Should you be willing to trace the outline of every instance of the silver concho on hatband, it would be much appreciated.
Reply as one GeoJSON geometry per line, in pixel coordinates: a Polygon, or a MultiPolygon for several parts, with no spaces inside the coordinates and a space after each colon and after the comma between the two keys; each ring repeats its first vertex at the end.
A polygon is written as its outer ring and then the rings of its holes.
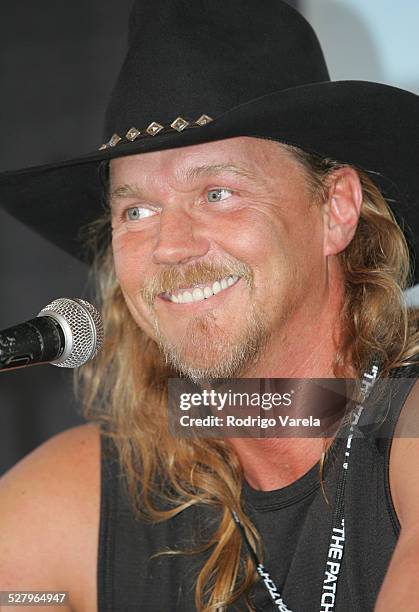
{"type": "Polygon", "coordinates": [[[203,113],[196,121],[188,121],[179,115],[169,126],[165,126],[155,121],[150,123],[147,128],[138,129],[134,126],[129,128],[124,137],[121,137],[118,133],[114,133],[108,142],[103,144],[99,147],[99,151],[110,147],[114,147],[121,143],[126,141],[133,142],[139,138],[151,136],[154,136],[161,132],[166,132],[174,130],[178,132],[191,128],[202,127],[213,121],[213,118],[203,113]]]}

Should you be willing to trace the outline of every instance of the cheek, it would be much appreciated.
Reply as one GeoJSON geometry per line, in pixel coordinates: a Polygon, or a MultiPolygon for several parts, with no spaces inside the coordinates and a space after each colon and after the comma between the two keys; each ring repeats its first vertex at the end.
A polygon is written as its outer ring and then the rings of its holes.
{"type": "Polygon", "coordinates": [[[148,268],[143,243],[142,241],[136,241],[118,238],[114,240],[112,244],[113,248],[115,272],[128,309],[138,326],[151,336],[153,335],[153,329],[150,323],[148,310],[140,295],[139,291],[143,284],[148,268]]]}
{"type": "Polygon", "coordinates": [[[297,214],[279,219],[272,216],[267,224],[254,224],[252,234],[255,241],[249,241],[249,254],[254,257],[255,267],[267,271],[268,280],[264,280],[274,287],[278,285],[299,284],[303,282],[308,282],[325,262],[322,249],[323,239],[321,215],[313,210],[308,210],[306,215],[297,214]]]}
{"type": "Polygon", "coordinates": [[[230,254],[249,265],[259,266],[262,261],[266,261],[266,257],[271,257],[274,245],[278,243],[278,235],[272,218],[264,212],[255,208],[249,207],[230,214],[226,214],[221,218],[217,218],[212,225],[211,230],[211,234],[214,243],[220,245],[222,250],[230,254]]]}
{"type": "Polygon", "coordinates": [[[134,290],[138,290],[140,284],[144,274],[147,263],[145,259],[144,246],[143,241],[135,240],[135,236],[128,234],[123,235],[117,235],[113,237],[112,244],[116,275],[119,281],[121,287],[124,292],[129,293],[134,290]]]}

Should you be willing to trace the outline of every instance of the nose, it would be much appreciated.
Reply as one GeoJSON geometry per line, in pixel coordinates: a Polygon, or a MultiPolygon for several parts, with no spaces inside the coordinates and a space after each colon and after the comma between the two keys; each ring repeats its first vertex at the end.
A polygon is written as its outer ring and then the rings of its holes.
{"type": "Polygon", "coordinates": [[[160,222],[159,233],[152,257],[154,263],[159,264],[167,264],[172,265],[189,262],[189,261],[206,255],[210,247],[210,242],[203,234],[201,229],[196,224],[187,211],[167,207],[160,214],[160,222]]]}

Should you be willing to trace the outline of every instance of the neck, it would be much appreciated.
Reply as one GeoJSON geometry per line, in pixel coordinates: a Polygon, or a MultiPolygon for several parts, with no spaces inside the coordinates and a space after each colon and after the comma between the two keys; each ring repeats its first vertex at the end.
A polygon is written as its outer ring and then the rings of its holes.
{"type": "MultiPolygon", "coordinates": [[[[309,310],[304,304],[289,322],[286,329],[271,337],[262,357],[242,375],[247,378],[334,378],[334,363],[336,358],[337,346],[342,335],[340,316],[343,300],[343,288],[338,285],[326,291],[325,299],[319,301],[317,309],[311,301],[309,310]]],[[[244,438],[230,438],[229,442],[236,452],[241,462],[246,480],[253,488],[261,490],[274,490],[288,485],[298,479],[320,460],[325,448],[326,438],[283,438],[266,439],[244,438]]]]}
{"type": "Polygon", "coordinates": [[[326,440],[322,438],[279,438],[263,439],[231,438],[230,443],[239,457],[241,462],[246,480],[256,490],[269,491],[281,488],[293,483],[297,480],[319,461],[325,449],[326,440]]]}
{"type": "Polygon", "coordinates": [[[341,342],[343,334],[342,324],[340,317],[343,304],[343,297],[337,287],[334,291],[328,291],[325,301],[319,300],[318,305],[312,303],[302,305],[293,315],[287,323],[286,328],[282,328],[271,334],[262,355],[242,373],[242,377],[259,378],[334,378],[334,365],[338,347],[341,342]]]}

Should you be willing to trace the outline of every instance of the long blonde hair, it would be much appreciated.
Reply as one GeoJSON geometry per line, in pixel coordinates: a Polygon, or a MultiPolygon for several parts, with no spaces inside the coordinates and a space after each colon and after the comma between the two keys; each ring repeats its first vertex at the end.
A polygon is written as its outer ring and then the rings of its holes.
{"type": "MultiPolygon", "coordinates": [[[[263,559],[263,551],[258,531],[242,510],[241,499],[243,472],[237,456],[226,440],[174,438],[168,432],[167,409],[167,379],[171,374],[156,345],[136,324],[129,313],[115,275],[111,250],[110,245],[96,253],[95,270],[105,328],[105,345],[99,356],[82,369],[85,419],[98,422],[114,441],[126,481],[133,512],[145,520],[158,522],[167,520],[190,506],[201,504],[218,509],[220,518],[211,538],[186,554],[207,551],[208,557],[200,571],[195,590],[196,609],[202,612],[222,610],[248,592],[256,577],[254,566],[242,549],[242,541],[231,516],[230,509],[237,513],[255,550],[263,559]],[[156,498],[167,502],[167,510],[155,503],[156,498]]],[[[409,255],[405,239],[380,191],[365,172],[358,171],[363,191],[363,202],[357,231],[351,243],[340,256],[345,281],[344,326],[347,334],[336,355],[335,374],[343,373],[349,361],[360,375],[374,353],[380,355],[382,375],[387,375],[393,368],[408,364],[419,349],[419,337],[416,328],[416,316],[408,310],[402,293],[409,279],[409,255]]],[[[292,147],[288,147],[305,170],[315,197],[325,198],[328,175],[342,164],[312,156],[292,147]]],[[[98,228],[105,224],[100,220],[94,228],[94,236],[100,235],[98,228]]],[[[254,610],[248,598],[247,609],[254,610]]]]}

